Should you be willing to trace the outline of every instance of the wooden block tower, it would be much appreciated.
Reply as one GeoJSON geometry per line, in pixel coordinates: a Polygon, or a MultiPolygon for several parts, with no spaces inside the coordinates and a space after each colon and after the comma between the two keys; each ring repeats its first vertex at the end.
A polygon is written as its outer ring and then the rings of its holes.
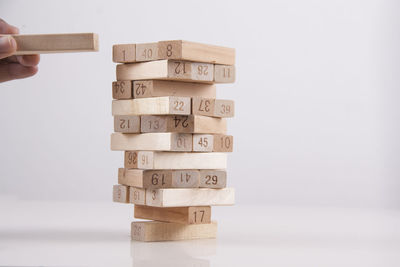
{"type": "Polygon", "coordinates": [[[114,118],[114,132],[111,137],[111,150],[125,151],[124,168],[118,169],[118,184],[113,186],[113,202],[134,203],[134,217],[143,220],[131,222],[131,236],[133,240],[146,241],[160,241],[205,238],[215,238],[217,233],[217,223],[211,220],[211,205],[234,205],[234,189],[227,187],[227,152],[233,151],[233,137],[227,134],[227,124],[226,119],[234,116],[234,101],[228,100],[216,99],[216,83],[233,83],[235,79],[235,49],[178,40],[139,44],[119,44],[113,46],[113,61],[119,63],[116,68],[116,80],[112,85],[112,114],[114,118]]]}

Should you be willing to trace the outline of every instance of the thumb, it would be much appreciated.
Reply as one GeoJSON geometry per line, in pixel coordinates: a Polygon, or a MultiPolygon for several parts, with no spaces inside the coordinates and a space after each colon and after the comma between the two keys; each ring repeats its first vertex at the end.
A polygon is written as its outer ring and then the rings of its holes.
{"type": "Polygon", "coordinates": [[[12,36],[2,35],[4,36],[0,36],[0,59],[2,59],[10,56],[16,52],[17,46],[16,42],[12,36]]]}

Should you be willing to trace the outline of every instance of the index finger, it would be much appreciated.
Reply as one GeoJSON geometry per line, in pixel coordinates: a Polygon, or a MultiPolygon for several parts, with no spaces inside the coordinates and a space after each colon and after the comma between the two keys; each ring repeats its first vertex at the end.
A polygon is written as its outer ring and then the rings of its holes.
{"type": "Polygon", "coordinates": [[[5,34],[17,34],[19,33],[19,29],[16,27],[9,24],[2,19],[0,17],[0,33],[5,34]]]}

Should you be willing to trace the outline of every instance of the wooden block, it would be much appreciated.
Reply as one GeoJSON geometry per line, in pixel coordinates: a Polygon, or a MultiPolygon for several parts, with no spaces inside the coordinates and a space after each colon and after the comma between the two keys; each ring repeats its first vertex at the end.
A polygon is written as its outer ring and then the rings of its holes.
{"type": "Polygon", "coordinates": [[[145,189],[132,187],[129,187],[129,203],[132,203],[138,205],[145,205],[146,203],[146,193],[145,189]]]}
{"type": "Polygon", "coordinates": [[[140,188],[199,188],[200,172],[197,170],[150,170],[134,169],[120,168],[118,174],[118,183],[123,185],[132,186],[140,188]]]}
{"type": "Polygon", "coordinates": [[[140,124],[141,126],[140,120],[140,116],[132,115],[117,115],[115,116],[114,117],[114,131],[116,132],[129,133],[140,133],[140,124]]]}
{"type": "Polygon", "coordinates": [[[148,169],[152,169],[154,165],[153,160],[153,152],[149,151],[125,151],[124,158],[124,164],[125,168],[129,168],[148,169]]]}
{"type": "Polygon", "coordinates": [[[162,41],[158,42],[158,46],[159,56],[160,59],[173,59],[182,60],[203,62],[219,64],[234,65],[235,63],[235,49],[220,46],[210,45],[186,41],[180,40],[172,40],[170,41],[162,41]]]}
{"type": "Polygon", "coordinates": [[[197,188],[193,189],[189,188],[169,188],[167,189],[146,189],[146,205],[150,206],[163,207],[172,207],[195,206],[209,206],[234,205],[234,189],[232,188],[215,189],[203,188],[197,188]]]}
{"type": "Polygon", "coordinates": [[[140,81],[133,81],[133,89],[134,98],[158,97],[165,96],[195,97],[198,96],[198,97],[215,98],[216,96],[216,87],[214,84],[198,83],[182,82],[158,80],[144,80],[140,81]]]}
{"type": "Polygon", "coordinates": [[[114,81],[112,84],[112,89],[113,87],[112,94],[113,98],[116,99],[132,99],[133,97],[132,81],[114,81]]]}
{"type": "Polygon", "coordinates": [[[209,224],[194,224],[188,225],[176,223],[172,223],[155,221],[138,221],[136,222],[132,222],[131,227],[131,236],[132,240],[143,241],[167,241],[186,240],[197,239],[212,238],[216,238],[217,230],[217,222],[212,222],[209,224]]]}
{"type": "Polygon", "coordinates": [[[186,97],[156,97],[152,98],[146,98],[126,100],[113,100],[112,105],[112,115],[166,115],[170,114],[183,115],[189,115],[191,112],[191,102],[190,98],[186,97]]]}
{"type": "Polygon", "coordinates": [[[144,168],[141,166],[146,166],[146,169],[176,169],[174,170],[183,169],[226,169],[227,165],[227,157],[226,153],[195,153],[173,152],[146,152],[146,164],[139,165],[139,163],[130,164],[130,162],[135,162],[135,160],[128,158],[132,155],[136,155],[133,153],[137,153],[138,160],[141,156],[144,151],[130,151],[129,153],[125,153],[125,168],[137,168],[144,168]]]}
{"type": "Polygon", "coordinates": [[[164,208],[154,207],[139,205],[135,205],[134,212],[134,217],[139,219],[143,219],[184,224],[207,224],[211,223],[211,206],[197,207],[182,207],[164,208]]]}
{"type": "Polygon", "coordinates": [[[225,135],[217,134],[214,135],[210,134],[194,134],[193,137],[193,151],[196,152],[232,152],[233,150],[233,136],[229,135],[225,135]]]}
{"type": "Polygon", "coordinates": [[[120,63],[126,63],[135,62],[136,60],[136,45],[134,44],[116,44],[118,45],[113,45],[113,62],[120,63]]]}
{"type": "Polygon", "coordinates": [[[123,185],[113,185],[113,200],[114,202],[129,203],[129,196],[128,189],[130,187],[123,185]]]}
{"type": "Polygon", "coordinates": [[[214,65],[214,82],[217,83],[234,83],[235,81],[235,66],[231,65],[214,65]]]}
{"type": "MultiPolygon", "coordinates": [[[[98,35],[94,33],[71,33],[69,34],[25,34],[27,35],[15,34],[11,35],[15,40],[17,44],[17,50],[14,55],[46,54],[51,53],[85,52],[98,51],[98,35]]],[[[4,36],[2,33],[0,36],[4,36]]]]}
{"type": "Polygon", "coordinates": [[[207,98],[196,97],[192,98],[192,114],[197,115],[209,116],[214,117],[224,117],[226,118],[235,116],[234,115],[234,101],[230,100],[226,100],[207,98]]]}
{"type": "Polygon", "coordinates": [[[111,136],[111,150],[119,150],[123,151],[132,150],[139,150],[162,151],[192,151],[192,134],[168,133],[155,133],[133,134],[113,133],[111,136]]]}
{"type": "Polygon", "coordinates": [[[200,170],[200,183],[199,187],[204,188],[212,188],[216,189],[221,188],[225,188],[226,186],[227,177],[226,172],[225,170],[200,170]]]}
{"type": "Polygon", "coordinates": [[[127,64],[118,64],[116,72],[117,80],[168,80],[189,81],[213,83],[214,79],[214,65],[205,63],[168,60],[159,60],[155,61],[127,64]]]}
{"type": "Polygon", "coordinates": [[[136,60],[137,62],[146,61],[158,60],[158,43],[144,43],[142,44],[136,44],[136,60]]]}
{"type": "Polygon", "coordinates": [[[227,124],[225,119],[208,117],[204,116],[191,116],[193,115],[185,116],[176,115],[170,116],[164,116],[166,115],[156,116],[146,115],[141,117],[141,132],[168,132],[191,133],[226,133],[227,129],[227,124]]]}

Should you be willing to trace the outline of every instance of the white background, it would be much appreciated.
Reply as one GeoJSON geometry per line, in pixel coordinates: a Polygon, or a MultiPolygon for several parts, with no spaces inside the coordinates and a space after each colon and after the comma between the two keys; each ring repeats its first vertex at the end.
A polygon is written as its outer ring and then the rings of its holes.
{"type": "Polygon", "coordinates": [[[112,128],[111,105],[111,83],[115,78],[115,65],[111,59],[111,44],[130,42],[134,43],[173,39],[182,39],[234,47],[237,51],[237,82],[232,85],[218,85],[218,97],[236,100],[236,117],[229,121],[229,132],[235,136],[235,151],[229,158],[229,185],[237,189],[237,202],[244,204],[279,205],[308,205],[350,207],[400,207],[400,186],[399,111],[397,104],[400,98],[398,87],[400,83],[399,4],[394,1],[310,1],[280,0],[270,1],[48,1],[32,1],[0,0],[0,17],[19,27],[22,33],[96,32],[100,34],[100,53],[42,55],[38,74],[32,78],[0,84],[0,196],[14,196],[29,200],[70,200],[111,201],[111,190],[117,179],[117,168],[123,166],[123,152],[110,152],[109,139],[112,128]]]}

